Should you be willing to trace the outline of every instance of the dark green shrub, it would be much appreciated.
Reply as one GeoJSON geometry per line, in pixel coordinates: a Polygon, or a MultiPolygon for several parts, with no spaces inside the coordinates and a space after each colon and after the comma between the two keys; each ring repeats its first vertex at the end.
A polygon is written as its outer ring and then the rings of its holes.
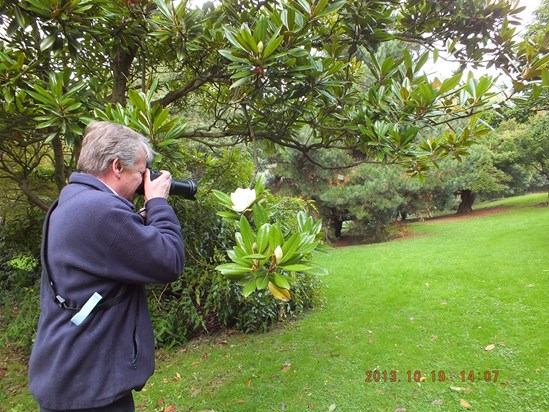
{"type": "Polygon", "coordinates": [[[14,217],[6,222],[0,229],[0,331],[0,344],[5,345],[9,342],[10,346],[30,350],[39,314],[39,301],[38,297],[41,268],[39,262],[41,230],[44,213],[35,209],[29,209],[23,214],[14,217]]]}
{"type": "Polygon", "coordinates": [[[236,285],[239,289],[236,296],[236,300],[238,303],[234,314],[232,327],[240,331],[246,332],[265,331],[278,322],[293,318],[302,314],[307,310],[322,306],[324,302],[323,293],[323,283],[319,277],[310,275],[297,274],[298,279],[292,286],[292,299],[288,302],[284,302],[275,298],[266,290],[258,291],[245,298],[240,292],[240,286],[236,285]]]}

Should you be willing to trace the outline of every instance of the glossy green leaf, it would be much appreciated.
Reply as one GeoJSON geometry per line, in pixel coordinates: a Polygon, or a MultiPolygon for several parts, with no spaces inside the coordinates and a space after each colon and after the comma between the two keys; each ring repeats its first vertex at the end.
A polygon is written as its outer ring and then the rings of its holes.
{"type": "Polygon", "coordinates": [[[277,246],[281,246],[283,244],[284,240],[282,233],[280,229],[277,225],[271,225],[269,232],[269,245],[272,250],[275,250],[277,246]]]}
{"type": "Polygon", "coordinates": [[[251,81],[252,76],[250,75],[246,75],[237,81],[232,84],[231,83],[230,89],[233,89],[249,84],[251,81]]]}
{"type": "Polygon", "coordinates": [[[269,222],[269,217],[266,210],[265,209],[260,203],[255,203],[252,209],[252,213],[254,222],[256,226],[256,227],[260,227],[269,222]]]}
{"type": "Polygon", "coordinates": [[[251,50],[256,56],[258,53],[257,43],[256,41],[252,35],[250,30],[247,24],[244,23],[241,27],[241,29],[239,33],[240,38],[244,41],[247,47],[246,48],[247,50],[251,50]]]}
{"type": "Polygon", "coordinates": [[[300,272],[302,273],[314,276],[322,276],[329,275],[329,270],[326,268],[314,262],[306,262],[308,263],[306,264],[310,266],[310,269],[307,269],[300,272]]]}
{"type": "Polygon", "coordinates": [[[438,91],[439,95],[442,95],[458,86],[460,81],[462,77],[462,73],[458,73],[453,76],[443,81],[438,91]]]}
{"type": "MultiPolygon", "coordinates": [[[[55,104],[55,100],[53,100],[48,96],[44,96],[43,94],[34,92],[32,91],[27,91],[28,94],[36,100],[46,105],[50,106],[54,106],[55,104]]],[[[35,86],[35,90],[37,87],[39,86],[35,86]]]]}
{"type": "Polygon", "coordinates": [[[290,289],[290,284],[288,279],[286,276],[275,272],[272,277],[272,280],[275,285],[280,288],[286,289],[290,289]]]}
{"type": "Polygon", "coordinates": [[[242,294],[246,297],[256,290],[256,278],[252,278],[241,281],[241,283],[243,287],[242,294]]]}
{"type": "Polygon", "coordinates": [[[265,16],[261,16],[258,20],[255,26],[253,35],[256,42],[257,43],[266,39],[269,24],[269,20],[265,16]]]}
{"type": "Polygon", "coordinates": [[[240,221],[239,225],[241,236],[242,234],[243,249],[247,251],[251,254],[253,253],[253,244],[255,241],[255,236],[248,221],[244,215],[242,215],[240,221]]]}
{"type": "Polygon", "coordinates": [[[268,257],[263,254],[259,253],[253,253],[255,254],[246,255],[242,258],[245,259],[253,259],[258,260],[265,259],[268,257]]]}
{"type": "Polygon", "coordinates": [[[264,273],[266,274],[259,275],[256,280],[256,286],[258,290],[262,290],[267,288],[268,287],[269,279],[269,275],[268,273],[264,273]]]}
{"type": "Polygon", "coordinates": [[[310,15],[311,13],[311,7],[308,0],[293,0],[300,6],[301,10],[301,11],[305,12],[305,13],[310,15]]]}
{"type": "Polygon", "coordinates": [[[311,266],[303,264],[293,264],[291,265],[280,265],[280,267],[288,271],[293,272],[300,272],[311,269],[311,266]]]}
{"type": "Polygon", "coordinates": [[[248,52],[248,48],[245,42],[240,36],[239,34],[235,34],[227,28],[225,31],[225,36],[230,43],[235,47],[241,50],[248,52]]]}
{"type": "Polygon", "coordinates": [[[54,44],[57,38],[57,33],[54,33],[42,39],[40,43],[40,49],[41,51],[45,51],[51,48],[54,44]]]}
{"type": "Polygon", "coordinates": [[[278,37],[271,38],[267,43],[263,51],[263,58],[265,59],[269,57],[280,45],[284,39],[282,36],[276,36],[278,37]]]}
{"type": "Polygon", "coordinates": [[[247,59],[240,57],[236,56],[229,50],[219,50],[218,52],[224,57],[231,61],[248,65],[250,65],[250,61],[247,59]]]}
{"type": "Polygon", "coordinates": [[[264,223],[259,229],[257,233],[256,240],[256,249],[258,253],[263,253],[267,248],[269,244],[269,234],[271,226],[269,223],[264,223]]]}
{"type": "Polygon", "coordinates": [[[281,259],[280,264],[282,264],[287,261],[294,256],[294,253],[300,245],[301,241],[300,234],[297,232],[290,236],[290,237],[282,246],[282,250],[283,254],[281,259]]]}
{"type": "Polygon", "coordinates": [[[231,205],[232,207],[232,201],[229,195],[221,191],[217,190],[213,189],[215,190],[212,190],[212,194],[223,204],[230,207],[231,205]]]}
{"type": "Polygon", "coordinates": [[[492,85],[492,79],[487,76],[483,76],[479,81],[477,85],[475,90],[476,96],[477,98],[481,98],[488,91],[492,85]]]}

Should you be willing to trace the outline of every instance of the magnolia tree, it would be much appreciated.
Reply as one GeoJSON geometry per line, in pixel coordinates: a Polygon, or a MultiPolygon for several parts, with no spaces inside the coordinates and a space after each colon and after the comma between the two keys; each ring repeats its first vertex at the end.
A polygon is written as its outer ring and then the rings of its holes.
{"type": "Polygon", "coordinates": [[[112,104],[129,105],[132,92],[152,93],[151,105],[139,107],[126,121],[134,123],[158,145],[172,149],[180,142],[196,141],[210,147],[243,143],[294,148],[307,155],[319,148],[349,150],[358,155],[356,161],[403,162],[412,173],[420,173],[440,157],[450,154],[460,157],[474,138],[487,130],[476,116],[525,91],[536,95],[548,83],[546,38],[539,36],[522,42],[515,31],[519,10],[512,1],[496,0],[443,1],[389,0],[366,1],[290,0],[273,1],[229,0],[205,4],[203,8],[191,8],[188,1],[154,0],[127,1],[93,0],[24,0],[17,2],[4,2],[0,7],[2,106],[0,117],[0,163],[4,177],[12,179],[32,202],[46,209],[50,199],[42,197],[31,184],[35,169],[50,161],[58,188],[63,186],[78,157],[82,127],[93,111],[112,104]],[[462,67],[446,80],[425,76],[424,67],[429,57],[437,58],[441,49],[462,67]],[[463,73],[466,67],[487,66],[499,69],[509,77],[514,89],[498,94],[490,77],[473,78],[463,73]],[[373,53],[388,40],[414,45],[419,52],[408,52],[378,60],[373,53]],[[186,119],[175,125],[162,109],[186,119]],[[471,118],[465,125],[452,126],[453,119],[471,118]],[[431,129],[446,124],[434,138],[431,129]]]}
{"type": "Polygon", "coordinates": [[[187,0],[20,0],[0,4],[0,76],[2,83],[0,119],[0,179],[9,180],[30,203],[46,210],[54,196],[43,190],[49,180],[60,191],[78,160],[83,128],[92,116],[128,124],[150,138],[159,154],[160,167],[186,172],[182,153],[197,149],[196,155],[228,145],[247,144],[254,153],[280,146],[300,151],[306,159],[313,160],[312,152],[321,148],[353,153],[352,164],[337,165],[342,168],[363,162],[400,163],[413,175],[420,175],[444,156],[463,157],[474,140],[489,129],[479,120],[483,111],[496,109],[512,99],[538,95],[549,82],[546,37],[520,40],[515,29],[520,8],[510,1],[325,0],[224,0],[195,8],[187,0]],[[462,66],[445,80],[425,75],[425,65],[430,58],[438,59],[441,50],[462,66]],[[463,72],[468,67],[488,66],[500,69],[510,80],[513,89],[499,93],[491,77],[476,78],[463,72]],[[400,56],[375,57],[381,43],[399,41],[405,46],[400,56]],[[455,119],[468,119],[456,125],[455,119]]]}

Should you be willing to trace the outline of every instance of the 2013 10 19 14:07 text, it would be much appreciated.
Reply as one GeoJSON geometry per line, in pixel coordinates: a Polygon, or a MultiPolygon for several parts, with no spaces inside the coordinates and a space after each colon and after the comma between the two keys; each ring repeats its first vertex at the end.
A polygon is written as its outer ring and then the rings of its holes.
{"type": "Polygon", "coordinates": [[[428,372],[424,372],[420,370],[409,370],[405,371],[393,370],[379,370],[365,370],[366,375],[365,382],[371,383],[384,382],[430,382],[447,382],[451,381],[470,382],[480,381],[489,382],[497,382],[499,377],[499,369],[478,371],[472,370],[463,370],[454,372],[443,370],[432,370],[428,372]]]}

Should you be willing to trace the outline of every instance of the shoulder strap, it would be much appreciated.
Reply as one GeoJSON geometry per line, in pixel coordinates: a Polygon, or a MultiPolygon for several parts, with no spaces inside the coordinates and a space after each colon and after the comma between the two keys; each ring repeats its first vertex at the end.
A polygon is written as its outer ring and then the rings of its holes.
{"type": "MultiPolygon", "coordinates": [[[[49,222],[51,214],[58,204],[58,198],[51,206],[46,215],[43,228],[41,250],[41,259],[43,266],[42,271],[42,275],[45,279],[44,283],[49,292],[56,304],[57,304],[63,309],[76,312],[80,311],[82,307],[74,306],[70,306],[66,299],[56,292],[55,285],[50,275],[50,271],[47,259],[47,249],[49,226],[49,222]]],[[[124,292],[109,299],[102,301],[93,309],[92,313],[108,309],[120,303],[129,296],[129,288],[126,288],[124,292]]]]}

